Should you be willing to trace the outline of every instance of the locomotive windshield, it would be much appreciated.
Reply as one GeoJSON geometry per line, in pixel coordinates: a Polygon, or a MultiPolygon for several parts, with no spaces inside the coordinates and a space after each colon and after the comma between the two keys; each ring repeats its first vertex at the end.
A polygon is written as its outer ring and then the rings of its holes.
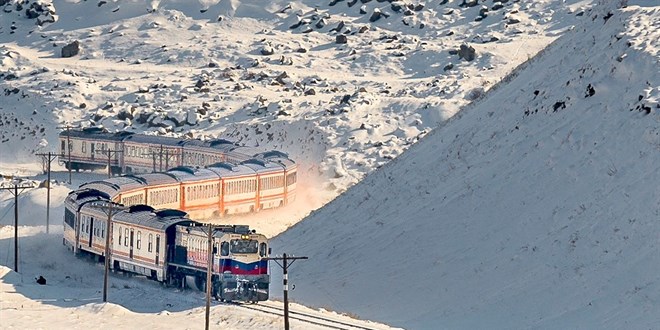
{"type": "Polygon", "coordinates": [[[258,241],[256,240],[252,240],[234,239],[236,240],[231,240],[231,252],[234,253],[257,253],[258,251],[258,241]]]}

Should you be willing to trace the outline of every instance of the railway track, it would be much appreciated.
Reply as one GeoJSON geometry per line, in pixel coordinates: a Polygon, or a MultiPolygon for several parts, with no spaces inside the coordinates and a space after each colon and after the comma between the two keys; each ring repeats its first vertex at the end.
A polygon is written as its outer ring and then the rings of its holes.
{"type": "MultiPolygon", "coordinates": [[[[289,319],[334,329],[343,330],[379,330],[384,328],[371,327],[342,321],[302,312],[296,311],[292,311],[290,308],[289,313],[289,319]]],[[[235,305],[251,310],[274,315],[283,316],[284,312],[283,307],[279,307],[262,302],[258,304],[236,303],[235,305]]]]}

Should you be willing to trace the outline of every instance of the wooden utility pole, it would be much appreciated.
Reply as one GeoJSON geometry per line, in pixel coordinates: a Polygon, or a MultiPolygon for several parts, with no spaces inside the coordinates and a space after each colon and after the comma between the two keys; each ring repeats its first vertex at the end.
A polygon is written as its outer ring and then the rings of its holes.
{"type": "MultiPolygon", "coordinates": [[[[70,143],[70,129],[73,128],[79,128],[68,125],[64,125],[66,126],[58,126],[57,129],[66,129],[67,133],[67,146],[66,146],[68,153],[68,165],[69,179],[68,183],[71,184],[72,182],[72,172],[71,155],[71,151],[72,147],[70,143]]],[[[64,156],[64,154],[61,155],[64,156]]]]}
{"type": "Polygon", "coordinates": [[[283,270],[283,283],[284,291],[283,295],[284,303],[284,324],[285,330],[289,330],[289,319],[288,296],[288,267],[296,260],[305,260],[309,257],[288,257],[285,252],[282,257],[274,257],[264,258],[267,260],[272,260],[276,262],[283,270]],[[282,259],[282,264],[278,263],[282,259]],[[290,261],[290,263],[287,262],[290,261]]]}
{"type": "Polygon", "coordinates": [[[0,190],[7,190],[13,194],[15,200],[14,203],[14,214],[15,218],[14,225],[14,234],[15,238],[14,243],[14,271],[18,273],[18,262],[19,264],[18,257],[18,198],[19,194],[23,192],[24,189],[30,188],[34,188],[34,186],[29,186],[25,185],[19,186],[15,184],[13,187],[4,187],[0,188],[0,190]],[[21,190],[19,193],[19,188],[21,190]]]}
{"type": "Polygon", "coordinates": [[[212,282],[213,248],[213,233],[214,229],[213,225],[209,222],[207,235],[208,243],[208,251],[207,256],[208,260],[207,265],[206,295],[205,330],[209,330],[210,320],[210,304],[212,292],[212,282]]]}
{"type": "Polygon", "coordinates": [[[112,155],[116,155],[118,153],[123,153],[123,150],[119,149],[111,150],[107,149],[109,150],[100,150],[96,152],[99,153],[105,153],[107,154],[108,178],[111,178],[112,176],[112,172],[111,159],[112,155]]]}
{"type": "Polygon", "coordinates": [[[110,247],[112,243],[112,217],[125,209],[122,204],[116,204],[111,201],[106,203],[106,205],[94,205],[101,209],[107,216],[106,228],[105,233],[105,249],[104,258],[105,260],[104,269],[103,296],[103,302],[107,302],[108,281],[111,250],[110,247]]]}
{"type": "Polygon", "coordinates": [[[151,153],[153,163],[152,166],[152,172],[156,172],[157,168],[159,173],[160,172],[166,171],[170,168],[169,164],[170,160],[177,156],[176,151],[170,154],[170,150],[162,145],[161,144],[158,151],[152,150],[151,153]],[[157,158],[158,160],[158,167],[157,164],[157,158]]]}
{"type": "Polygon", "coordinates": [[[51,181],[51,165],[52,161],[56,159],[59,155],[48,152],[47,154],[43,153],[39,153],[35,155],[42,156],[43,161],[47,164],[47,199],[46,220],[46,233],[49,234],[49,223],[50,203],[51,181]]]}

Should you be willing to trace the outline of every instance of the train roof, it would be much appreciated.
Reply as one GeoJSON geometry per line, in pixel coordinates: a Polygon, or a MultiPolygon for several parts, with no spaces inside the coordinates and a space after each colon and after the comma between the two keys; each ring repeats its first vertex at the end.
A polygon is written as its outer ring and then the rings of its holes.
{"type": "Polygon", "coordinates": [[[95,189],[106,193],[113,196],[118,192],[131,189],[138,188],[147,184],[142,178],[129,175],[125,175],[127,176],[114,177],[103,180],[96,181],[92,181],[81,185],[80,188],[86,188],[95,189]]]}
{"type": "Polygon", "coordinates": [[[66,202],[76,205],[78,211],[83,206],[91,202],[98,202],[96,201],[106,202],[110,200],[110,196],[106,193],[95,189],[80,189],[75,191],[70,192],[66,199],[66,202]]]}
{"type": "Polygon", "coordinates": [[[73,130],[65,130],[60,132],[59,136],[62,137],[87,138],[102,140],[117,141],[121,141],[128,137],[133,135],[135,133],[129,132],[125,132],[110,133],[105,129],[101,127],[90,127],[88,128],[79,129],[73,130]]]}
{"type": "Polygon", "coordinates": [[[171,184],[179,182],[179,179],[174,175],[168,172],[160,172],[158,173],[152,173],[142,174],[138,177],[144,180],[145,184],[150,186],[155,185],[171,184]]]}
{"type": "Polygon", "coordinates": [[[146,205],[133,205],[118,213],[113,217],[114,221],[128,223],[163,231],[173,225],[181,223],[192,222],[192,221],[185,212],[172,209],[166,209],[156,210],[150,206],[146,205]]]}
{"type": "Polygon", "coordinates": [[[258,173],[262,173],[271,172],[279,170],[283,170],[283,165],[272,162],[265,161],[264,159],[252,158],[241,162],[240,165],[242,165],[251,168],[254,172],[258,173]]]}
{"type": "MultiPolygon", "coordinates": [[[[263,235],[251,230],[248,225],[214,225],[213,228],[214,228],[213,235],[216,238],[220,238],[224,235],[228,233],[233,234],[254,234],[263,235]]],[[[177,230],[204,236],[207,236],[207,224],[202,224],[195,222],[182,226],[178,226],[177,230]]]]}
{"type": "Polygon", "coordinates": [[[222,178],[226,178],[254,174],[255,172],[253,169],[247,166],[238,164],[233,164],[225,162],[218,163],[212,164],[206,167],[208,170],[212,171],[222,178]]]}
{"type": "Polygon", "coordinates": [[[219,179],[218,174],[208,169],[204,168],[199,168],[187,166],[181,166],[170,169],[167,173],[171,174],[177,178],[181,182],[208,180],[212,179],[217,180],[219,179]]]}
{"type": "Polygon", "coordinates": [[[135,135],[128,136],[122,141],[128,142],[152,144],[156,145],[177,146],[181,146],[187,141],[182,139],[178,138],[164,136],[160,136],[137,134],[133,134],[135,135]]]}

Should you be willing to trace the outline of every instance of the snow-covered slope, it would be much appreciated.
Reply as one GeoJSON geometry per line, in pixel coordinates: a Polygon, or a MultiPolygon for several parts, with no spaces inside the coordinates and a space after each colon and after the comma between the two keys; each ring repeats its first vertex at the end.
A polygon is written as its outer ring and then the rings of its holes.
{"type": "Polygon", "coordinates": [[[523,329],[530,328],[649,329],[660,325],[660,256],[657,252],[660,220],[660,8],[654,1],[629,1],[627,8],[617,9],[617,3],[605,1],[584,16],[588,19],[563,36],[508,83],[439,127],[412,148],[274,240],[274,250],[311,258],[293,265],[289,278],[296,286],[293,298],[307,305],[324,306],[411,329],[523,329]]]}
{"type": "Polygon", "coordinates": [[[33,151],[49,151],[61,124],[102,125],[110,129],[201,137],[219,136],[250,145],[258,145],[285,151],[300,163],[303,174],[322,175],[324,187],[337,194],[397,155],[545,46],[566,28],[583,19],[583,9],[591,7],[590,1],[483,2],[471,1],[331,1],[304,0],[294,1],[229,0],[217,1],[29,1],[5,0],[0,16],[0,120],[6,124],[0,127],[0,154],[15,160],[2,167],[34,163],[33,151]],[[70,58],[61,58],[62,48],[79,40],[80,53],[70,58]],[[455,51],[464,43],[476,51],[474,60],[462,59],[455,51]],[[336,43],[344,36],[346,43],[336,43]]]}

